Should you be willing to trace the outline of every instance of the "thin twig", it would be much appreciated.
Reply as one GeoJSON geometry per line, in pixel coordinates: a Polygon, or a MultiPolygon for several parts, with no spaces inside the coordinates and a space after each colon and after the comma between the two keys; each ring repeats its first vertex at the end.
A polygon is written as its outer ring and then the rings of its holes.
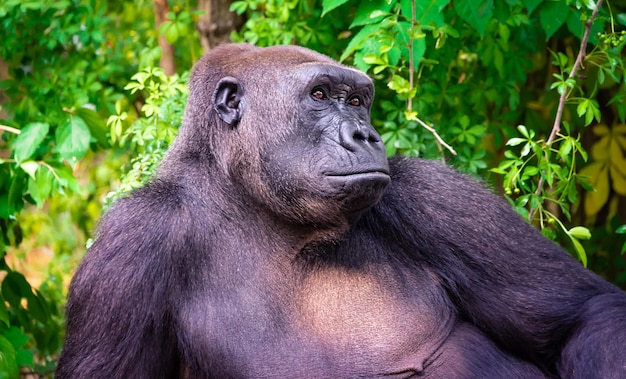
{"type": "MultiPolygon", "coordinates": [[[[416,7],[415,0],[411,1],[412,11],[412,17],[411,22],[412,26],[411,31],[412,31],[411,35],[409,39],[409,46],[408,44],[409,52],[409,89],[412,90],[414,85],[414,60],[413,47],[414,39],[413,37],[414,33],[414,29],[416,25],[416,7]]],[[[412,110],[412,104],[413,98],[409,97],[407,101],[407,109],[410,113],[412,110]]]]}
{"type": "MultiPolygon", "coordinates": [[[[568,77],[570,79],[574,78],[580,68],[584,69],[582,61],[586,58],[586,49],[593,24],[602,6],[603,0],[598,0],[590,18],[585,21],[585,29],[578,54],[576,60],[568,77]]],[[[569,91],[563,91],[560,97],[558,106],[552,130],[550,135],[546,143],[547,148],[550,148],[560,130],[560,126],[567,98],[569,91]]],[[[543,190],[545,183],[543,175],[539,180],[535,195],[539,195],[543,190]]],[[[529,221],[532,221],[537,210],[537,208],[532,208],[529,213],[529,221]]]]}
{"type": "Polygon", "coordinates": [[[21,130],[8,126],[0,124],[0,130],[6,131],[15,134],[20,134],[21,132],[21,130]]]}
{"type": "MultiPolygon", "coordinates": [[[[455,150],[444,141],[438,134],[435,129],[416,117],[414,118],[419,124],[430,132],[435,136],[438,150],[442,155],[442,162],[445,163],[445,157],[443,154],[442,146],[445,146],[453,155],[457,154],[455,150]]],[[[411,91],[414,86],[414,60],[413,47],[414,39],[412,36],[413,32],[409,40],[409,87],[411,91]]],[[[417,24],[416,16],[417,14],[415,0],[411,1],[412,11],[412,31],[417,24]]],[[[413,99],[409,98],[407,102],[407,110],[412,113],[412,103],[413,99]]]]}
{"type": "Polygon", "coordinates": [[[415,119],[422,127],[426,129],[433,134],[436,139],[440,144],[448,149],[453,155],[457,155],[456,151],[441,138],[438,134],[435,129],[430,126],[420,119],[416,117],[415,119]]]}

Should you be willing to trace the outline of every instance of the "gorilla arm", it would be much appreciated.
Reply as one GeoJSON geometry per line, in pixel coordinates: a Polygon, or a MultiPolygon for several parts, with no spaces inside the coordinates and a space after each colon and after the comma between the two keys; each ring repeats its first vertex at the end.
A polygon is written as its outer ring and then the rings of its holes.
{"type": "Polygon", "coordinates": [[[117,201],[100,223],[97,240],[90,249],[75,276],[70,289],[67,312],[68,318],[66,341],[57,369],[56,378],[164,378],[176,376],[178,368],[175,337],[170,331],[171,318],[169,314],[169,278],[171,270],[170,256],[174,246],[181,243],[172,230],[176,225],[172,202],[162,201],[168,189],[161,187],[157,190],[149,186],[136,192],[130,197],[117,201]]]}
{"type": "Polygon", "coordinates": [[[488,192],[472,180],[437,163],[412,159],[392,159],[390,163],[392,175],[391,185],[380,204],[373,209],[372,216],[380,218],[381,233],[395,239],[414,260],[427,263],[438,274],[461,316],[481,329],[501,346],[551,371],[557,371],[562,377],[575,378],[604,377],[626,377],[626,367],[623,362],[626,355],[626,294],[583,267],[516,214],[504,200],[488,192]]]}

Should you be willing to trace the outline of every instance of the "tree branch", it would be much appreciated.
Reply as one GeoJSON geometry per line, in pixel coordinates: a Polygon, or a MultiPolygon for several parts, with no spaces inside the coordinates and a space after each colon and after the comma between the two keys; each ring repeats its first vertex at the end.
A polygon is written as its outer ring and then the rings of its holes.
{"type": "Polygon", "coordinates": [[[0,130],[6,131],[15,134],[20,134],[21,132],[21,130],[14,128],[9,126],[3,125],[0,124],[0,130]]]}
{"type": "MultiPolygon", "coordinates": [[[[590,18],[585,21],[585,29],[578,54],[576,60],[568,77],[570,79],[575,77],[579,69],[584,69],[583,62],[586,56],[586,49],[593,24],[602,6],[603,0],[598,0],[590,18]]],[[[554,141],[559,131],[566,102],[569,91],[564,91],[560,97],[556,114],[552,130],[550,135],[546,143],[547,148],[549,149],[554,141]]],[[[539,195],[543,190],[545,183],[543,175],[539,180],[535,195],[539,195]]],[[[537,210],[537,208],[532,208],[529,213],[529,221],[532,221],[537,210]]]]}
{"type": "MultiPolygon", "coordinates": [[[[438,134],[435,129],[430,126],[415,116],[415,120],[424,128],[433,134],[436,139],[438,149],[442,155],[442,160],[445,164],[445,156],[443,156],[442,146],[446,147],[453,155],[457,154],[455,150],[442,139],[438,134]]],[[[411,36],[409,40],[409,87],[411,91],[414,86],[414,63],[413,44],[414,38],[411,36]]],[[[416,5],[415,0],[411,0],[412,12],[412,30],[417,25],[416,18],[416,5]]],[[[412,110],[412,103],[413,99],[409,97],[407,105],[407,109],[410,113],[412,110]]]]}
{"type": "Polygon", "coordinates": [[[163,22],[167,21],[167,14],[169,10],[168,5],[166,0],[154,0],[156,28],[158,35],[158,43],[162,52],[160,61],[160,65],[166,75],[169,76],[176,74],[176,68],[174,58],[174,48],[160,32],[160,27],[163,22]]]}
{"type": "Polygon", "coordinates": [[[436,139],[440,144],[448,149],[453,155],[457,155],[456,151],[441,138],[438,134],[435,129],[430,126],[420,119],[416,117],[415,119],[422,127],[426,129],[433,134],[436,139]]]}

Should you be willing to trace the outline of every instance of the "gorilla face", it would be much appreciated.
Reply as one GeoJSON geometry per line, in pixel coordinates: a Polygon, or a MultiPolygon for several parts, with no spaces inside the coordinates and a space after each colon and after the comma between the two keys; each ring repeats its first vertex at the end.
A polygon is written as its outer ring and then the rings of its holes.
{"type": "Polygon", "coordinates": [[[341,215],[352,217],[376,203],[389,183],[389,168],[382,139],[370,124],[369,111],[373,95],[373,86],[369,78],[356,70],[332,64],[311,63],[302,65],[295,71],[295,81],[298,85],[298,104],[295,125],[286,132],[277,144],[270,145],[262,153],[263,179],[272,190],[275,196],[288,204],[291,209],[300,209],[303,221],[317,222],[341,215]]]}
{"type": "Polygon", "coordinates": [[[216,85],[212,99],[213,109],[221,120],[228,124],[227,133],[212,140],[223,141],[217,149],[216,156],[229,157],[224,165],[229,171],[229,177],[258,204],[292,223],[332,226],[352,218],[378,201],[390,181],[388,164],[383,143],[370,123],[369,112],[374,93],[372,82],[365,74],[337,63],[323,56],[304,49],[275,47],[261,49],[251,48],[239,56],[238,65],[223,74],[216,85]],[[255,66],[256,75],[236,70],[238,66],[245,67],[255,66]]]}

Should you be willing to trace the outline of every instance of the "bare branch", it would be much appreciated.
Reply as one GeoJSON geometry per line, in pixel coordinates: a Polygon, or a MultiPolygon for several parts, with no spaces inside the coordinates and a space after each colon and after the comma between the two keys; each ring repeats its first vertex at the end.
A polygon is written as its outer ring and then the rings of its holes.
{"type": "Polygon", "coordinates": [[[422,127],[426,129],[433,134],[436,139],[440,144],[448,149],[453,155],[457,155],[456,151],[441,138],[434,128],[433,128],[420,119],[416,117],[415,119],[422,127]]]}
{"type": "Polygon", "coordinates": [[[21,132],[21,130],[15,128],[0,124],[0,130],[6,131],[15,134],[20,134],[21,132]]]}

